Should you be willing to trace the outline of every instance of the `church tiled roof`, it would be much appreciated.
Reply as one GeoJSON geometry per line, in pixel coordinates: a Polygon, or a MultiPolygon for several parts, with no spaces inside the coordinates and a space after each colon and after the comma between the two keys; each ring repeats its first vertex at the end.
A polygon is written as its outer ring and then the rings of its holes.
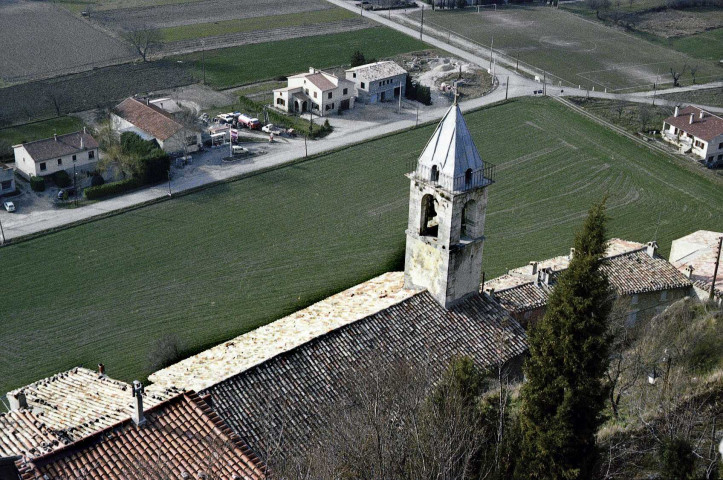
{"type": "Polygon", "coordinates": [[[40,456],[28,457],[16,461],[21,480],[59,479],[118,480],[132,478],[216,478],[228,480],[241,479],[253,480],[265,478],[265,466],[240,438],[224,423],[195,392],[177,395],[145,411],[145,424],[137,425],[128,417],[89,436],[40,456]]]}
{"type": "Polygon", "coordinates": [[[202,393],[210,393],[215,411],[259,454],[269,448],[268,440],[283,437],[284,455],[306,454],[312,447],[309,442],[312,433],[322,433],[327,426],[327,419],[321,412],[344,394],[345,381],[366,370],[403,359],[418,367],[424,366],[434,375],[439,375],[455,355],[469,355],[479,364],[488,365],[516,359],[527,350],[526,335],[522,327],[495,302],[485,295],[474,294],[447,311],[426,291],[422,291],[369,316],[331,331],[208,388],[202,393]]]}

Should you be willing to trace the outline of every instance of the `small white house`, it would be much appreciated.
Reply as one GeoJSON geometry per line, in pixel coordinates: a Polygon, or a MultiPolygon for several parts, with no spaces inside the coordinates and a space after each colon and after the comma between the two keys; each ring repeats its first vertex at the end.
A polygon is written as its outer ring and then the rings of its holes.
{"type": "Polygon", "coordinates": [[[98,160],[98,144],[94,138],[84,130],[64,135],[55,135],[51,138],[20,144],[14,146],[15,167],[18,173],[27,179],[33,176],[46,176],[65,169],[69,174],[75,169],[76,173],[94,171],[98,160]]]}
{"type": "Polygon", "coordinates": [[[394,100],[405,94],[406,83],[407,79],[407,71],[393,61],[382,61],[356,67],[346,70],[346,78],[354,83],[357,90],[358,100],[367,103],[374,103],[394,100]]]}
{"type": "Polygon", "coordinates": [[[675,107],[675,114],[664,120],[662,134],[664,140],[677,146],[684,153],[690,152],[703,159],[707,165],[711,167],[723,165],[723,118],[693,106],[682,108],[675,107]]]}
{"type": "Polygon", "coordinates": [[[5,164],[0,164],[0,196],[11,193],[15,191],[15,184],[14,171],[12,167],[5,164]]]}
{"type": "Polygon", "coordinates": [[[356,94],[353,82],[339,78],[332,74],[330,74],[310,67],[309,72],[288,77],[287,87],[274,90],[274,107],[287,112],[300,113],[311,111],[317,115],[322,116],[353,108],[356,94]]]}
{"type": "Polygon", "coordinates": [[[155,139],[160,148],[169,153],[188,152],[196,152],[201,146],[201,132],[194,128],[186,127],[172,118],[171,114],[160,107],[148,101],[140,101],[130,96],[114,108],[111,117],[113,128],[120,133],[127,132],[133,132],[145,139],[155,139]]]}

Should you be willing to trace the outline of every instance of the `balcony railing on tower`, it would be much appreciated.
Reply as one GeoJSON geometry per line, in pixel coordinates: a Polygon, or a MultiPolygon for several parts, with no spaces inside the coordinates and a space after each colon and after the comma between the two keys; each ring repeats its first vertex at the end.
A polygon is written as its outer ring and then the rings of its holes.
{"type": "Polygon", "coordinates": [[[447,175],[432,167],[416,165],[416,160],[410,167],[414,169],[409,175],[410,177],[429,182],[436,186],[451,192],[460,192],[475,188],[485,187],[495,182],[496,165],[489,162],[484,162],[484,168],[475,170],[469,170],[464,174],[454,177],[447,175]]]}

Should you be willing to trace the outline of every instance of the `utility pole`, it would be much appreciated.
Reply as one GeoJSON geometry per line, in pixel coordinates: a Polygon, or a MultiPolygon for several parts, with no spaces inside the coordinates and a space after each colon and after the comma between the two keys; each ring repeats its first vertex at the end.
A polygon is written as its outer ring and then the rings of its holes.
{"type": "Polygon", "coordinates": [[[546,95],[546,71],[543,71],[543,95],[547,96],[546,95]]]}
{"type": "Polygon", "coordinates": [[[510,79],[509,75],[508,74],[506,86],[505,100],[509,99],[508,98],[509,83],[510,79]]]}
{"type": "Polygon", "coordinates": [[[206,78],[205,59],[205,41],[202,41],[202,61],[203,81],[204,86],[206,83],[206,78]]]}
{"type": "Polygon", "coordinates": [[[423,4],[422,6],[421,14],[420,33],[420,41],[422,41],[423,34],[424,16],[424,12],[425,8],[423,4]]]}
{"type": "Polygon", "coordinates": [[[656,89],[657,83],[654,82],[653,87],[654,85],[654,87],[653,104],[651,105],[655,106],[656,94],[657,87],[656,89]]]}
{"type": "Polygon", "coordinates": [[[168,196],[170,197],[172,196],[171,187],[171,170],[169,167],[168,172],[168,196]]]}
{"type": "Polygon", "coordinates": [[[307,136],[304,136],[305,152],[305,157],[308,157],[308,151],[307,140],[307,136]]]}
{"type": "Polygon", "coordinates": [[[402,84],[400,79],[399,88],[399,95],[398,110],[398,114],[402,113],[401,112],[401,108],[402,90],[402,84]]]}
{"type": "Polygon", "coordinates": [[[418,127],[419,115],[419,107],[417,104],[416,109],[416,118],[415,127],[418,127]]]}
{"type": "Polygon", "coordinates": [[[78,205],[78,199],[77,180],[77,176],[76,167],[74,163],[73,165],[73,184],[75,204],[76,208],[78,205]]]}
{"type": "Polygon", "coordinates": [[[718,246],[715,267],[714,265],[714,269],[709,296],[709,301],[713,301],[714,298],[715,288],[720,261],[721,255],[721,250],[723,246],[723,235],[718,240],[718,246]]]}
{"type": "Polygon", "coordinates": [[[489,68],[488,70],[490,74],[492,71],[492,65],[493,47],[494,37],[492,37],[490,47],[490,58],[489,68]]]}
{"type": "Polygon", "coordinates": [[[360,2],[360,16],[363,17],[363,4],[364,3],[360,2]]]}
{"type": "Polygon", "coordinates": [[[5,243],[5,239],[4,232],[1,221],[0,222],[0,234],[2,237],[2,242],[0,244],[4,244],[5,243]]]}

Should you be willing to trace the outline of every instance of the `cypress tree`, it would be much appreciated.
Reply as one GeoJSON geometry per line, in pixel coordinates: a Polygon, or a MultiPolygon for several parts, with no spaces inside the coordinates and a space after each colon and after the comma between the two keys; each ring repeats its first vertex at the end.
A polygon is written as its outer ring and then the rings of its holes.
{"type": "Polygon", "coordinates": [[[561,273],[550,297],[545,315],[529,332],[530,356],[524,367],[526,381],[521,390],[521,458],[517,465],[516,477],[528,479],[589,479],[597,458],[595,434],[604,419],[602,413],[608,388],[603,378],[607,367],[610,341],[607,331],[608,316],[611,308],[611,297],[608,280],[600,268],[606,245],[606,225],[605,198],[600,203],[592,206],[581,231],[575,235],[575,251],[567,270],[561,273]]]}

